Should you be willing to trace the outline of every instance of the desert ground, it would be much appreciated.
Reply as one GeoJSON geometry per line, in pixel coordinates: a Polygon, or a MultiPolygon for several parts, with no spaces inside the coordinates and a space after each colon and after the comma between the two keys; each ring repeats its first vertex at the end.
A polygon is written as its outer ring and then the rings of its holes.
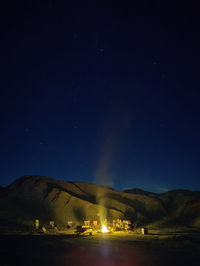
{"type": "Polygon", "coordinates": [[[177,230],[173,232],[170,230],[164,230],[160,231],[150,230],[148,235],[142,235],[138,233],[117,232],[104,234],[100,233],[90,236],[76,236],[66,231],[61,231],[54,233],[39,234],[35,233],[15,231],[11,232],[5,230],[0,236],[0,266],[19,265],[35,265],[39,266],[42,265],[55,266],[53,265],[65,266],[100,265],[110,266],[127,265],[141,266],[174,265],[192,265],[200,265],[200,232],[196,231],[187,231],[177,230]]]}

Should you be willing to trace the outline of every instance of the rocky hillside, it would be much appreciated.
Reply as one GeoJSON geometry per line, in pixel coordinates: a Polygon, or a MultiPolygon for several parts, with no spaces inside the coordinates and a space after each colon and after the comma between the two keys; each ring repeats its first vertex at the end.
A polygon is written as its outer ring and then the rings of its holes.
{"type": "Polygon", "coordinates": [[[155,194],[137,189],[124,192],[116,191],[110,188],[82,182],[68,182],[40,176],[24,176],[5,188],[0,190],[0,224],[31,224],[36,217],[43,223],[47,223],[52,220],[61,225],[66,225],[68,221],[73,221],[80,224],[83,220],[97,220],[122,218],[129,219],[139,224],[148,224],[159,223],[162,225],[173,225],[180,224],[200,227],[200,192],[195,192],[179,190],[160,194],[155,194]]]}

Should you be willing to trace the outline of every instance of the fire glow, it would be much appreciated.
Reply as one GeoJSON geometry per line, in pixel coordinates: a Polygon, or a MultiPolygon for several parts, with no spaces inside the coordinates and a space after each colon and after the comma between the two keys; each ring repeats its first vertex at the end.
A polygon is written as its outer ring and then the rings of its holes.
{"type": "Polygon", "coordinates": [[[101,229],[102,233],[106,233],[109,232],[107,227],[104,225],[102,227],[102,231],[101,229]]]}

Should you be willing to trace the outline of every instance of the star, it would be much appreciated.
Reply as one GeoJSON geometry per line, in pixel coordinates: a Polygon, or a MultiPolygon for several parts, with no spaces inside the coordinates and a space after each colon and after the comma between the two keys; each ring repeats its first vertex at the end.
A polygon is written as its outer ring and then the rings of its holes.
{"type": "Polygon", "coordinates": [[[162,73],[161,75],[161,79],[165,79],[166,78],[166,74],[162,73]]]}

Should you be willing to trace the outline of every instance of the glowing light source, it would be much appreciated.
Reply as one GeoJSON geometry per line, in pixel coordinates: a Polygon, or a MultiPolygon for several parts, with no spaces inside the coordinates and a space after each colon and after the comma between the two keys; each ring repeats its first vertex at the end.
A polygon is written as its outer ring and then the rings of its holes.
{"type": "Polygon", "coordinates": [[[104,225],[102,227],[102,233],[106,233],[109,232],[107,227],[104,225]]]}

